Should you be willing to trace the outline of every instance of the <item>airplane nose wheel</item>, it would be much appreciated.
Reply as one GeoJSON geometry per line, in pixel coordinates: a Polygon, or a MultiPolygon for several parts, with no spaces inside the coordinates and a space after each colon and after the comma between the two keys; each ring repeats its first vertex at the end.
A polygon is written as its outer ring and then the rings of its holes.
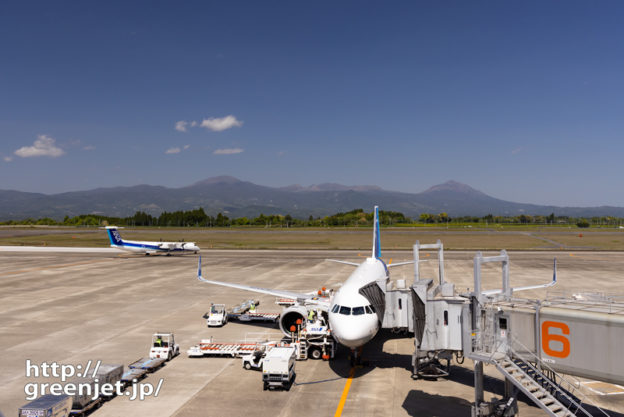
{"type": "Polygon", "coordinates": [[[352,367],[358,367],[367,366],[368,362],[362,360],[362,347],[355,349],[351,349],[350,356],[349,354],[350,363],[352,367]]]}

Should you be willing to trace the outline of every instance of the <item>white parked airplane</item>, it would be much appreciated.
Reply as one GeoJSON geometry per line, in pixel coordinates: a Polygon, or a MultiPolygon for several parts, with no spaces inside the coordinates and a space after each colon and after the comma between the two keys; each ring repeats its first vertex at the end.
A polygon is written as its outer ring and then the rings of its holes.
{"type": "Polygon", "coordinates": [[[118,231],[119,227],[115,226],[106,226],[105,229],[106,229],[111,243],[111,247],[135,253],[144,253],[147,255],[155,253],[164,253],[168,255],[181,253],[198,253],[201,249],[193,242],[162,242],[140,241],[135,241],[123,240],[118,231]]]}
{"type": "MultiPolygon", "coordinates": [[[[282,331],[288,335],[290,327],[299,319],[305,319],[308,308],[319,309],[328,313],[329,326],[333,336],[339,343],[354,350],[362,346],[372,339],[378,332],[382,323],[385,309],[385,294],[382,288],[386,289],[389,278],[389,268],[412,263],[415,261],[400,262],[388,265],[381,259],[380,236],[378,206],[374,207],[374,226],[372,255],[360,264],[343,261],[329,260],[357,267],[340,288],[331,297],[321,297],[314,294],[297,293],[289,291],[256,287],[210,280],[203,278],[201,274],[201,255],[198,264],[198,279],[203,282],[296,300],[297,304],[284,310],[280,317],[279,325],[282,331]]],[[[516,288],[515,291],[547,287],[556,284],[556,273],[552,282],[542,285],[516,288]]],[[[502,292],[501,289],[484,292],[488,295],[502,292]]]]}
{"type": "Polygon", "coordinates": [[[360,264],[342,261],[335,261],[358,267],[331,297],[320,297],[315,294],[296,293],[289,291],[269,289],[229,283],[204,279],[201,274],[201,256],[198,267],[198,279],[204,282],[296,300],[298,305],[285,309],[280,318],[280,328],[287,334],[290,327],[297,319],[306,317],[306,307],[323,310],[328,313],[329,326],[335,339],[344,346],[354,349],[362,346],[373,338],[379,330],[383,315],[385,300],[380,286],[385,288],[389,278],[388,267],[398,266],[413,263],[412,261],[386,265],[381,258],[378,206],[374,208],[374,226],[372,255],[360,264]]]}

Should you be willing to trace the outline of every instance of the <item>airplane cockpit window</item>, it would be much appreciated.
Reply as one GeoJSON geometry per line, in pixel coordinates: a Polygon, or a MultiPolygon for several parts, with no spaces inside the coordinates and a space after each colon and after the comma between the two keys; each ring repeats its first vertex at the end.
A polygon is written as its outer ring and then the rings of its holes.
{"type": "Polygon", "coordinates": [[[364,307],[360,307],[362,306],[358,307],[354,307],[352,310],[352,314],[355,315],[363,315],[365,312],[364,307]]]}
{"type": "Polygon", "coordinates": [[[340,314],[346,315],[350,315],[351,313],[351,308],[349,307],[341,306],[340,309],[340,314]]]}
{"type": "Polygon", "coordinates": [[[370,307],[374,314],[375,312],[376,314],[376,310],[374,306],[372,304],[370,307]]]}
{"type": "Polygon", "coordinates": [[[366,307],[365,305],[366,313],[369,314],[374,314],[373,309],[372,311],[371,306],[367,305],[366,307]]]}
{"type": "Polygon", "coordinates": [[[331,311],[333,313],[337,313],[339,311],[340,307],[339,305],[335,304],[331,311]]]}

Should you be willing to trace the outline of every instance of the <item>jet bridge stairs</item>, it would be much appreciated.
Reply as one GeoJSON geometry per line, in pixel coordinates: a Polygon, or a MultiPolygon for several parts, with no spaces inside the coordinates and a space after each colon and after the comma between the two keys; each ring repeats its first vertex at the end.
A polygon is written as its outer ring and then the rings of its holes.
{"type": "Polygon", "coordinates": [[[548,415],[554,417],[560,417],[583,416],[592,417],[592,415],[583,405],[584,395],[577,390],[576,385],[554,371],[547,368],[546,364],[533,362],[523,357],[519,353],[509,348],[507,352],[497,350],[491,354],[487,349],[483,351],[476,350],[467,356],[470,359],[495,366],[505,379],[506,399],[497,403],[482,403],[481,408],[476,415],[490,415],[511,416],[517,413],[516,403],[518,394],[522,393],[537,405],[548,415]]]}

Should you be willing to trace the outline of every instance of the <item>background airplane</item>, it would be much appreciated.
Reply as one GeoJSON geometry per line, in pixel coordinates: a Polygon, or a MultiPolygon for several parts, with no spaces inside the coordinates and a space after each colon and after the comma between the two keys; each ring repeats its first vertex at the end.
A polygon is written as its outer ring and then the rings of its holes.
{"type": "Polygon", "coordinates": [[[201,250],[194,242],[160,242],[123,240],[118,231],[119,227],[115,226],[106,226],[105,229],[106,229],[111,243],[111,247],[130,252],[137,253],[143,253],[147,255],[155,253],[164,253],[168,255],[174,254],[197,253],[201,250]]]}

